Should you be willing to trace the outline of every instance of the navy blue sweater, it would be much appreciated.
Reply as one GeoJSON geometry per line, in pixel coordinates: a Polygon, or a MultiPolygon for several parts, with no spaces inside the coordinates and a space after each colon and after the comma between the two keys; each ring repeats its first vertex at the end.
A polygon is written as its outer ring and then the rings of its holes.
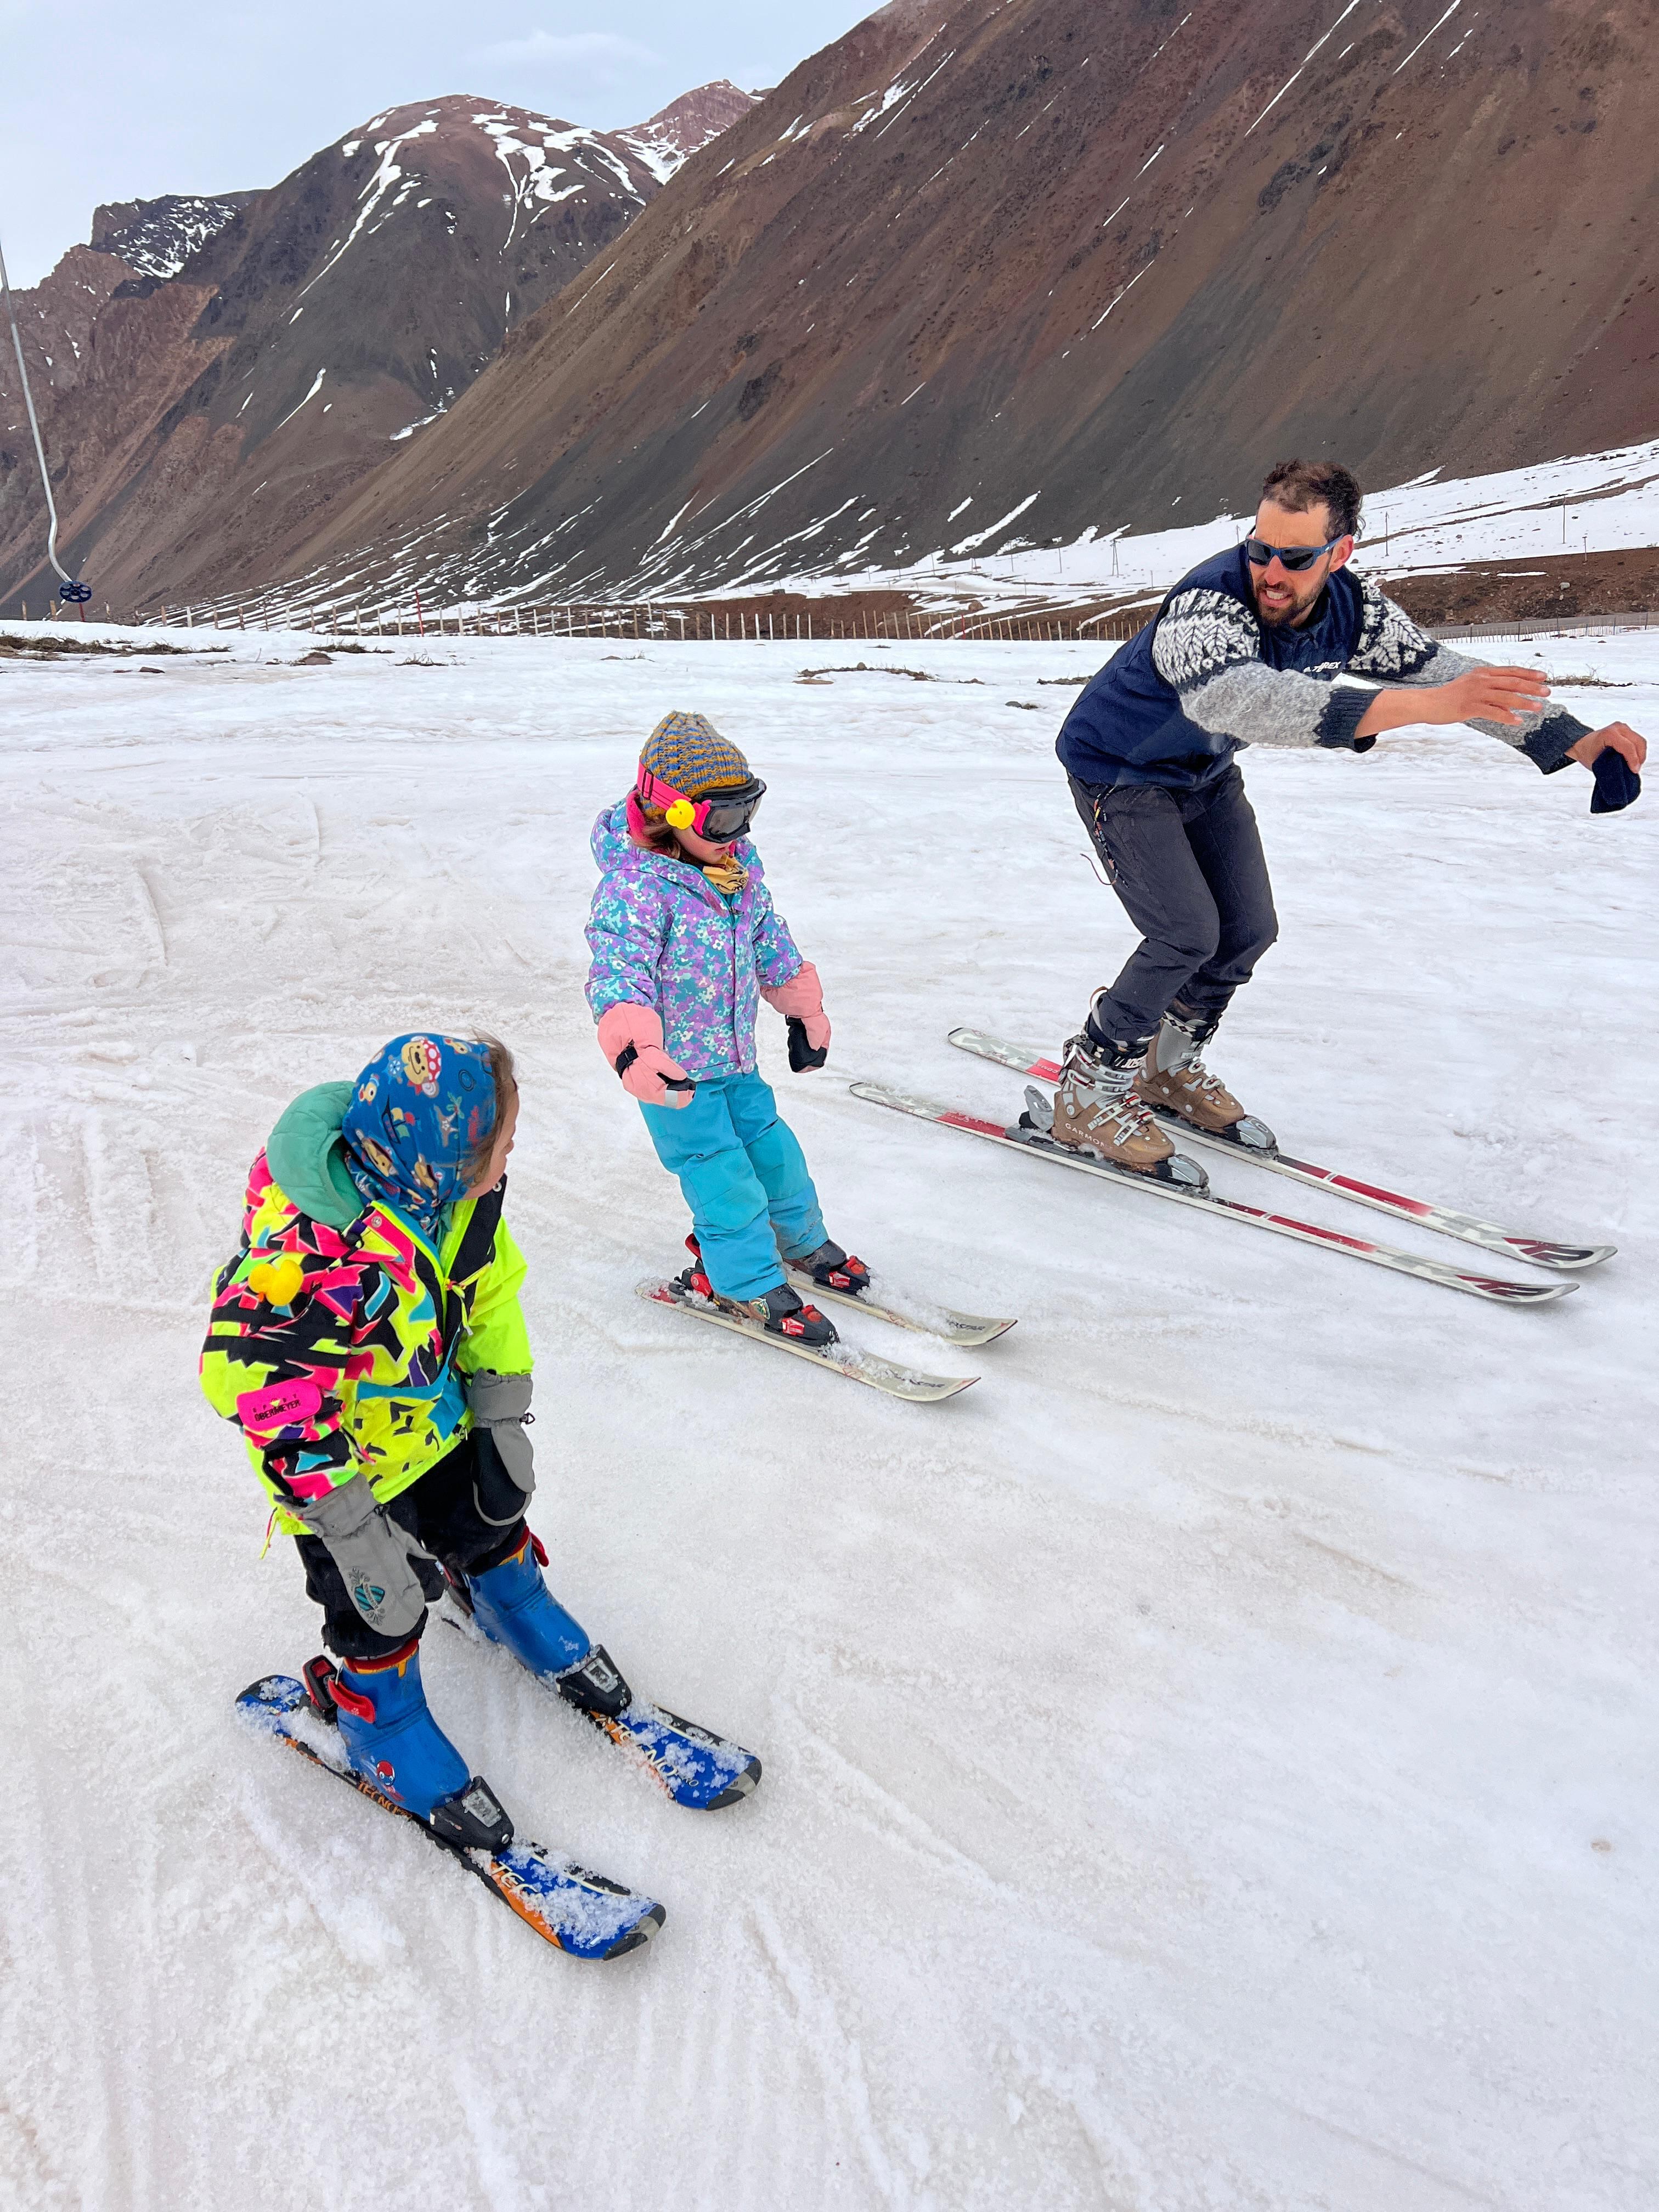
{"type": "MultiPolygon", "coordinates": [[[[1202,562],[1172,588],[1152,623],[1117,652],[1082,691],[1062,726],[1055,750],[1069,774],[1085,785],[1152,784],[1177,791],[1195,789],[1224,775],[1239,747],[1251,743],[1366,750],[1376,740],[1354,735],[1376,685],[1422,686],[1443,684],[1480,665],[1434,643],[1370,581],[1346,567],[1332,574],[1309,622],[1300,628],[1261,623],[1256,613],[1243,550],[1235,548],[1202,562]]],[[[1586,730],[1573,716],[1555,709],[1516,726],[1475,725],[1523,750],[1547,774],[1565,764],[1568,749],[1586,730]]]]}

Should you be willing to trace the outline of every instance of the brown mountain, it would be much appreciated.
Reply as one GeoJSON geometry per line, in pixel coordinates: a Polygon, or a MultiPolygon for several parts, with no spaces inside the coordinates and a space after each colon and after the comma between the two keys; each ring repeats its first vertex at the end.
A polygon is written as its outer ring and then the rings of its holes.
{"type": "Polygon", "coordinates": [[[757,103],[757,97],[723,78],[691,90],[644,123],[617,134],[653,167],[660,182],[665,182],[693,154],[731,126],[757,103]]]}
{"type": "Polygon", "coordinates": [[[458,596],[744,587],[793,572],[903,559],[975,536],[983,546],[1072,539],[1090,527],[1201,518],[1247,499],[1266,462],[1288,450],[1342,455],[1372,483],[1508,465],[1659,431],[1659,292],[1644,264],[1656,211],[1650,92],[1656,0],[896,0],[811,60],[685,167],[599,264],[526,322],[448,416],[342,500],[289,561],[321,586],[400,563],[458,596]]]}
{"type": "MultiPolygon", "coordinates": [[[[475,98],[451,97],[389,111],[319,154],[273,190],[210,200],[177,198],[99,210],[92,247],[76,247],[41,285],[17,298],[70,566],[117,605],[258,589],[276,548],[286,559],[319,529],[331,501],[451,406],[522,320],[618,239],[691,146],[753,103],[733,88],[708,87],[629,133],[599,133],[475,98]]],[[[0,606],[49,596],[43,505],[15,368],[0,356],[0,606]]]]}

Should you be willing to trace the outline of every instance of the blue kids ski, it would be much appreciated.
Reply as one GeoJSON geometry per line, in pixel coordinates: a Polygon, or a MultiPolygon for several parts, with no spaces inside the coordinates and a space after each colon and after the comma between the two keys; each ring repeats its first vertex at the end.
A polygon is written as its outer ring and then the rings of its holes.
{"type": "Polygon", "coordinates": [[[235,1700],[240,1713],[261,1732],[341,1779],[380,1808],[412,1822],[550,1944],[575,1958],[614,1960],[644,1943],[664,1923],[665,1907],[532,1842],[514,1839],[512,1825],[485,1782],[475,1778],[459,1806],[474,1834],[489,1834],[489,1845],[447,1835],[382,1793],[348,1765],[337,1734],[317,1714],[301,1680],[280,1674],[261,1678],[235,1700]]]}

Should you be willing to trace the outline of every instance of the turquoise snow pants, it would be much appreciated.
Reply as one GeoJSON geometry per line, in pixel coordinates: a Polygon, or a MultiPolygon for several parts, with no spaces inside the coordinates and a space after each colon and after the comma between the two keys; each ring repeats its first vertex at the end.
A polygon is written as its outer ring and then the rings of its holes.
{"type": "Polygon", "coordinates": [[[722,1297],[744,1301],[761,1296],[784,1279],[778,1251],[794,1260],[813,1251],[827,1239],[817,1197],[798,1140],[777,1115],[775,1094],[757,1073],[712,1080],[700,1079],[690,1105],[678,1109],[641,1104],[641,1109],[659,1161],[679,1178],[713,1289],[722,1297]]]}

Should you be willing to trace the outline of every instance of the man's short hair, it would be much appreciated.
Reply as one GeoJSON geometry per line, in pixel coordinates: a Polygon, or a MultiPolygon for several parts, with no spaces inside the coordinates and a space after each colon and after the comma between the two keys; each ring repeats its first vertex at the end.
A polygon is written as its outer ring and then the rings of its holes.
{"type": "Polygon", "coordinates": [[[1261,495],[1289,512],[1304,513],[1317,503],[1325,504],[1334,537],[1356,534],[1359,525],[1362,495],[1357,479],[1346,468],[1333,463],[1308,462],[1297,459],[1276,463],[1264,481],[1261,495]]]}

